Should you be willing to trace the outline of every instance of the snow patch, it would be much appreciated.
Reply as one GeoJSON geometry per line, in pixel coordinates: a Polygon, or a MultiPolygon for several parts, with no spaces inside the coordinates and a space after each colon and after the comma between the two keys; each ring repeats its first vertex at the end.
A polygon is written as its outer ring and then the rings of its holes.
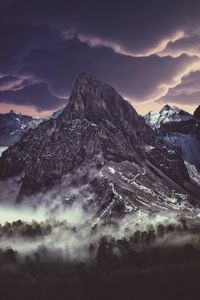
{"type": "Polygon", "coordinates": [[[1,157],[3,152],[7,149],[9,148],[7,147],[0,147],[0,157],[1,157]]]}
{"type": "Polygon", "coordinates": [[[110,167],[108,167],[109,171],[113,174],[115,174],[115,172],[116,172],[114,168],[110,167]]]}
{"type": "Polygon", "coordinates": [[[195,166],[196,165],[193,165],[189,163],[186,161],[184,161],[184,162],[186,166],[191,180],[196,183],[196,184],[200,186],[200,174],[197,170],[195,166]]]}
{"type": "Polygon", "coordinates": [[[200,168],[200,161],[199,157],[200,151],[200,143],[196,136],[190,134],[172,133],[168,133],[167,135],[163,137],[164,139],[165,144],[172,149],[175,149],[179,151],[185,161],[186,161],[191,165],[195,165],[199,170],[200,168]]]}

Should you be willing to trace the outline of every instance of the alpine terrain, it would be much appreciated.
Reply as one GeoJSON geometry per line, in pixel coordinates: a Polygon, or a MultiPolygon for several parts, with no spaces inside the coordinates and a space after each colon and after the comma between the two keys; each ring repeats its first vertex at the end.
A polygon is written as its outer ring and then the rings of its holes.
{"type": "Polygon", "coordinates": [[[44,118],[34,118],[30,116],[15,113],[12,109],[9,113],[1,114],[0,115],[0,147],[7,147],[14,144],[17,141],[22,137],[23,133],[27,131],[30,128],[34,128],[38,126],[43,120],[44,122],[44,118]]]}
{"type": "Polygon", "coordinates": [[[126,101],[110,86],[85,73],[81,73],[75,84],[67,105],[58,116],[46,120],[37,126],[26,131],[20,140],[3,152],[0,162],[0,187],[1,191],[0,200],[17,202],[28,201],[35,203],[48,202],[53,210],[61,204],[68,206],[78,203],[86,210],[93,213],[92,223],[96,223],[104,219],[111,219],[139,211],[142,214],[173,211],[181,215],[194,216],[199,214],[200,187],[199,183],[191,178],[190,171],[184,161],[195,166],[200,171],[200,163],[198,154],[200,150],[199,138],[200,130],[200,124],[199,120],[184,112],[167,106],[158,114],[149,114],[145,119],[137,114],[133,107],[126,101]]]}
{"type": "Polygon", "coordinates": [[[193,116],[186,112],[176,107],[172,107],[166,104],[159,113],[150,112],[145,118],[148,125],[162,138],[164,142],[169,148],[173,149],[179,153],[183,159],[190,175],[192,181],[197,182],[195,183],[200,184],[200,155],[199,157],[200,149],[200,120],[198,114],[199,109],[198,107],[193,116]]]}

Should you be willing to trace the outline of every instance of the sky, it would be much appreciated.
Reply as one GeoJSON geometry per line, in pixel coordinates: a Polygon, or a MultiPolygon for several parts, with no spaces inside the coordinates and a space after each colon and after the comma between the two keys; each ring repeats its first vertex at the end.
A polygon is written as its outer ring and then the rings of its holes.
{"type": "Polygon", "coordinates": [[[150,111],[159,111],[166,103],[177,106],[192,113],[200,103],[200,0],[194,0],[167,0],[122,0],[33,0],[0,0],[0,112],[6,112],[11,109],[30,115],[45,116],[65,105],[76,79],[81,72],[86,72],[111,85],[143,115],[150,111]]]}

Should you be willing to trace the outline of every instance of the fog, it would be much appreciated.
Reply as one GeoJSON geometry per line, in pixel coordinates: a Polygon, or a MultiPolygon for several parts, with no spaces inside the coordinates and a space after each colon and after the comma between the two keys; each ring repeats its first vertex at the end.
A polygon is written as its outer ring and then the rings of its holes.
{"type": "MultiPolygon", "coordinates": [[[[22,259],[27,255],[33,255],[36,251],[44,259],[58,259],[73,261],[81,261],[90,262],[95,258],[100,240],[105,237],[109,240],[113,240],[126,239],[128,242],[137,231],[144,232],[153,231],[157,232],[157,227],[161,224],[165,226],[173,225],[177,228],[182,225],[179,217],[173,213],[150,215],[144,212],[140,211],[109,223],[102,219],[97,223],[93,221],[94,214],[85,211],[80,204],[75,204],[70,207],[66,207],[62,205],[52,206],[50,210],[49,205],[41,205],[35,208],[22,203],[10,206],[5,204],[0,206],[0,248],[4,250],[10,248],[17,251],[22,259]],[[92,243],[94,250],[92,253],[88,250],[92,243]]],[[[151,246],[181,245],[191,242],[198,247],[200,243],[198,237],[189,232],[182,234],[173,231],[155,239],[151,246]]],[[[137,246],[137,251],[141,248],[137,246]]]]}

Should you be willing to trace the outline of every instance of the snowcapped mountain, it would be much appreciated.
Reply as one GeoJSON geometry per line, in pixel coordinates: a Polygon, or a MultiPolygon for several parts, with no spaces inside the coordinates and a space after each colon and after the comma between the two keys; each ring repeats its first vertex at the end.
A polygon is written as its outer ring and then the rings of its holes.
{"type": "MultiPolygon", "coordinates": [[[[0,154],[7,149],[9,145],[10,146],[17,142],[23,136],[25,132],[32,128],[33,129],[37,127],[40,123],[50,118],[50,117],[42,118],[29,116],[14,112],[12,109],[9,113],[1,114],[0,115],[0,154]]],[[[57,111],[54,112],[51,117],[56,119],[61,113],[64,108],[62,108],[57,111]]]]}
{"type": "Polygon", "coordinates": [[[173,211],[190,215],[198,212],[200,188],[196,184],[191,182],[186,166],[180,156],[166,147],[161,139],[145,122],[144,118],[138,115],[132,106],[126,101],[109,85],[101,82],[92,76],[82,73],[77,80],[67,105],[57,118],[51,118],[40,124],[34,129],[27,131],[19,141],[4,152],[0,160],[0,167],[1,171],[0,178],[1,200],[20,201],[48,202],[56,204],[72,205],[77,202],[86,210],[93,213],[93,224],[104,218],[121,217],[132,212],[153,213],[160,211],[173,211]]]}
{"type": "Polygon", "coordinates": [[[171,127],[172,123],[176,124],[177,128],[181,123],[182,122],[186,122],[188,123],[193,122],[193,117],[188,113],[174,106],[165,105],[160,112],[149,112],[145,117],[146,123],[154,129],[157,129],[164,130],[171,127]]]}
{"type": "MultiPolygon", "coordinates": [[[[185,162],[189,172],[193,180],[199,178],[198,172],[200,172],[200,122],[197,117],[198,113],[198,108],[193,116],[186,112],[178,108],[173,106],[165,105],[159,113],[155,113],[151,112],[146,115],[145,119],[147,124],[151,126],[163,140],[168,147],[179,152],[185,162]],[[196,175],[194,177],[194,171],[196,175]]],[[[199,179],[198,181],[199,185],[200,183],[199,179]]]]}
{"type": "Polygon", "coordinates": [[[44,122],[44,118],[35,118],[21,114],[17,114],[12,109],[9,113],[1,114],[0,115],[0,147],[4,147],[12,145],[19,140],[22,136],[28,129],[37,127],[43,120],[44,122]]]}

